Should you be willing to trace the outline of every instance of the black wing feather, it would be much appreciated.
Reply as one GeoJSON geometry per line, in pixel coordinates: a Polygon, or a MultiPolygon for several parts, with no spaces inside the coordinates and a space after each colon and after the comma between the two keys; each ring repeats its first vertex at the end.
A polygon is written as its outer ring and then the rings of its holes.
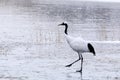
{"type": "Polygon", "coordinates": [[[89,51],[93,53],[95,56],[96,54],[94,48],[90,43],[88,43],[88,47],[89,51]]]}

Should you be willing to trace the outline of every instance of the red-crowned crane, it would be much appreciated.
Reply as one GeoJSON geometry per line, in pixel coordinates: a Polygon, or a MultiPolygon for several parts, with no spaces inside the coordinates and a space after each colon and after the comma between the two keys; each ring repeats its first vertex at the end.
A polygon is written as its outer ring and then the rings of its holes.
{"type": "Polygon", "coordinates": [[[62,23],[57,26],[65,26],[65,30],[64,31],[66,39],[69,45],[74,51],[78,53],[79,58],[70,64],[65,66],[68,67],[72,66],[72,65],[80,60],[81,60],[81,66],[80,70],[75,71],[77,72],[81,72],[82,73],[83,59],[82,53],[89,52],[94,54],[92,55],[96,55],[94,48],[91,43],[90,43],[86,41],[80,37],[78,37],[76,38],[69,35],[68,35],[67,31],[68,27],[67,23],[63,23],[65,22],[62,23]]]}

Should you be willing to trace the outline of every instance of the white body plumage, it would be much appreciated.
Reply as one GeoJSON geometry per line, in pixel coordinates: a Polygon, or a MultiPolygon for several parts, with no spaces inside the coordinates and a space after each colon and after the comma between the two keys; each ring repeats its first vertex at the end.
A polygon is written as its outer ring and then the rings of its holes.
{"type": "Polygon", "coordinates": [[[84,40],[80,37],[75,38],[65,34],[65,37],[68,43],[73,50],[79,53],[89,52],[88,46],[86,45],[88,45],[87,41],[84,40]]]}

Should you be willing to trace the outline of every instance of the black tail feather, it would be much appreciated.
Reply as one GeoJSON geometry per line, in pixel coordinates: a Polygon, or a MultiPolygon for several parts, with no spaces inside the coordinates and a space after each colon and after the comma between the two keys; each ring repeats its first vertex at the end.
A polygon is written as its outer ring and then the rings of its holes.
{"type": "Polygon", "coordinates": [[[89,51],[93,53],[95,56],[96,54],[94,48],[90,43],[88,43],[88,47],[89,51]]]}

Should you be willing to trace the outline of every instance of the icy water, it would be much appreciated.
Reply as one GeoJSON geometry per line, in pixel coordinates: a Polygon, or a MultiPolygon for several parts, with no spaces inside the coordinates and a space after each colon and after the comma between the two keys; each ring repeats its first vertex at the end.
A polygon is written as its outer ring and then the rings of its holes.
{"type": "Polygon", "coordinates": [[[16,0],[9,1],[5,0],[0,2],[0,73],[0,80],[120,80],[120,57],[119,59],[120,53],[120,41],[119,43],[120,37],[119,35],[120,31],[120,25],[119,21],[120,17],[120,8],[119,4],[115,3],[99,3],[81,2],[83,3],[73,2],[76,4],[72,4],[72,2],[68,3],[53,1],[53,3],[49,1],[34,0],[34,1],[29,0],[29,2],[25,0],[21,0],[15,1],[16,0]],[[95,48],[97,56],[94,56],[89,53],[83,55],[84,57],[83,74],[77,73],[76,72],[80,67],[80,62],[77,63],[70,68],[66,68],[65,66],[78,58],[77,53],[73,52],[65,40],[63,32],[64,27],[58,27],[57,25],[64,21],[68,22],[69,26],[70,26],[68,30],[71,36],[82,36],[83,38],[92,42],[95,48]]]}

